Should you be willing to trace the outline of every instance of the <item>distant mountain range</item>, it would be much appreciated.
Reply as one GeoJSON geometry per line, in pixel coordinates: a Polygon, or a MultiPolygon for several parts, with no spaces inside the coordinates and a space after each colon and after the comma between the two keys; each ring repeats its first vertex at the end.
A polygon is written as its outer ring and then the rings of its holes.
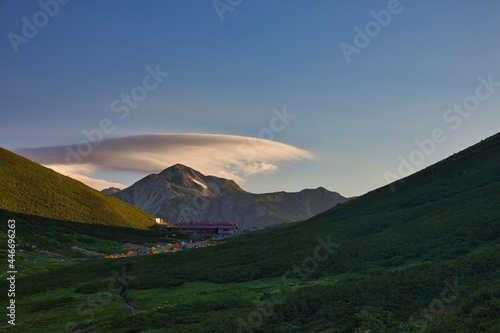
{"type": "Polygon", "coordinates": [[[101,191],[102,193],[106,194],[111,195],[120,191],[120,189],[119,188],[111,187],[106,189],[105,189],[101,191]]]}
{"type": "Polygon", "coordinates": [[[119,191],[115,187],[102,191],[171,223],[177,223],[185,221],[228,221],[238,224],[239,231],[245,231],[259,229],[273,225],[306,219],[349,200],[335,192],[331,192],[321,187],[316,189],[308,189],[295,193],[280,192],[263,194],[255,194],[244,191],[234,181],[213,176],[206,176],[195,170],[181,164],[177,164],[159,173],[147,176],[126,189],[119,191]]]}

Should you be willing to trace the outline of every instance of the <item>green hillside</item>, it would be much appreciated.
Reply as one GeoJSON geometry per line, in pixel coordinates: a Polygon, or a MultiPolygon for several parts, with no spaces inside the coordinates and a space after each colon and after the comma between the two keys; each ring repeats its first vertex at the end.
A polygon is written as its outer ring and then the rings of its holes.
{"type": "MultiPolygon", "coordinates": [[[[500,332],[500,146],[499,134],[399,182],[376,190],[305,221],[233,237],[226,243],[214,247],[170,254],[111,260],[92,260],[18,279],[18,323],[11,332],[72,332],[78,329],[96,332],[413,332],[500,332]],[[135,316],[125,307],[124,300],[134,308],[135,316]]],[[[7,282],[0,282],[0,288],[7,288],[7,282]]]]}
{"type": "Polygon", "coordinates": [[[4,149],[0,148],[0,204],[0,209],[11,212],[27,214],[56,219],[84,223],[145,229],[154,223],[150,219],[151,215],[108,195],[103,194],[75,180],[60,174],[4,149]]]}

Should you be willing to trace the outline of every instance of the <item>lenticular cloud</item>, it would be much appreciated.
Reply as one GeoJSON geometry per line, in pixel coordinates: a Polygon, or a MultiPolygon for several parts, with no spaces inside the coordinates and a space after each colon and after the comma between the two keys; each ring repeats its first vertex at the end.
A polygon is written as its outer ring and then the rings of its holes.
{"type": "MultiPolygon", "coordinates": [[[[274,172],[279,170],[280,165],[288,162],[314,158],[314,154],[308,151],[282,143],[262,139],[239,136],[208,134],[151,134],[103,140],[95,144],[77,145],[24,149],[17,151],[22,155],[43,165],[62,170],[70,170],[71,176],[101,172],[131,171],[143,174],[156,173],[168,167],[178,163],[191,167],[207,175],[212,175],[231,179],[242,182],[250,175],[274,172]]],[[[81,179],[85,184],[88,180],[81,179]]]]}

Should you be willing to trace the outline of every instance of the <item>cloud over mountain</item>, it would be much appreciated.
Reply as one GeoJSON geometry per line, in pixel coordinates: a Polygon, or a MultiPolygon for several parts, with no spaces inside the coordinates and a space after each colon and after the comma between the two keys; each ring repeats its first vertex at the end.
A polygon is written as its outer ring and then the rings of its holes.
{"type": "MultiPolygon", "coordinates": [[[[108,139],[93,143],[81,143],[77,145],[19,149],[18,153],[45,166],[50,167],[74,177],[80,175],[87,177],[93,173],[98,172],[134,171],[143,174],[156,173],[172,165],[179,163],[190,166],[205,174],[232,179],[244,183],[244,178],[252,175],[278,171],[280,166],[289,162],[315,158],[313,153],[293,146],[273,141],[242,136],[209,134],[151,134],[145,135],[108,139]]],[[[90,178],[80,180],[88,184],[90,178]]],[[[104,183],[96,186],[102,187],[104,183]]]]}

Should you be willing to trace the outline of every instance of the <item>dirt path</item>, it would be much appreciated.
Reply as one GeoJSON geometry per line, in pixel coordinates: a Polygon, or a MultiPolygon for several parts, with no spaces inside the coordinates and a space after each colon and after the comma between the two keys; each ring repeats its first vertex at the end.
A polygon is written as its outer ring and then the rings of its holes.
{"type": "Polygon", "coordinates": [[[135,315],[136,313],[135,309],[129,304],[127,299],[126,296],[126,289],[124,285],[122,284],[120,288],[119,295],[121,296],[123,304],[124,304],[127,309],[131,311],[132,315],[135,315]]]}
{"type": "Polygon", "coordinates": [[[34,251],[37,253],[45,254],[50,255],[64,259],[71,259],[61,254],[53,252],[47,251],[48,250],[35,249],[34,251]]]}
{"type": "Polygon", "coordinates": [[[125,250],[136,250],[137,248],[141,249],[145,247],[144,246],[131,243],[126,243],[122,245],[122,249],[125,250]]]}
{"type": "Polygon", "coordinates": [[[88,256],[97,256],[101,257],[106,255],[105,254],[94,251],[89,250],[81,248],[74,246],[71,249],[79,252],[88,256]]]}
{"type": "MultiPolygon", "coordinates": [[[[91,258],[75,258],[66,256],[58,253],[52,252],[47,250],[35,249],[34,251],[37,253],[49,255],[69,261],[77,261],[88,260],[91,258]]],[[[75,247],[72,247],[73,250],[84,254],[90,257],[98,257],[96,256],[102,257],[105,255],[97,252],[84,249],[77,247],[73,246],[75,247]]]]}

